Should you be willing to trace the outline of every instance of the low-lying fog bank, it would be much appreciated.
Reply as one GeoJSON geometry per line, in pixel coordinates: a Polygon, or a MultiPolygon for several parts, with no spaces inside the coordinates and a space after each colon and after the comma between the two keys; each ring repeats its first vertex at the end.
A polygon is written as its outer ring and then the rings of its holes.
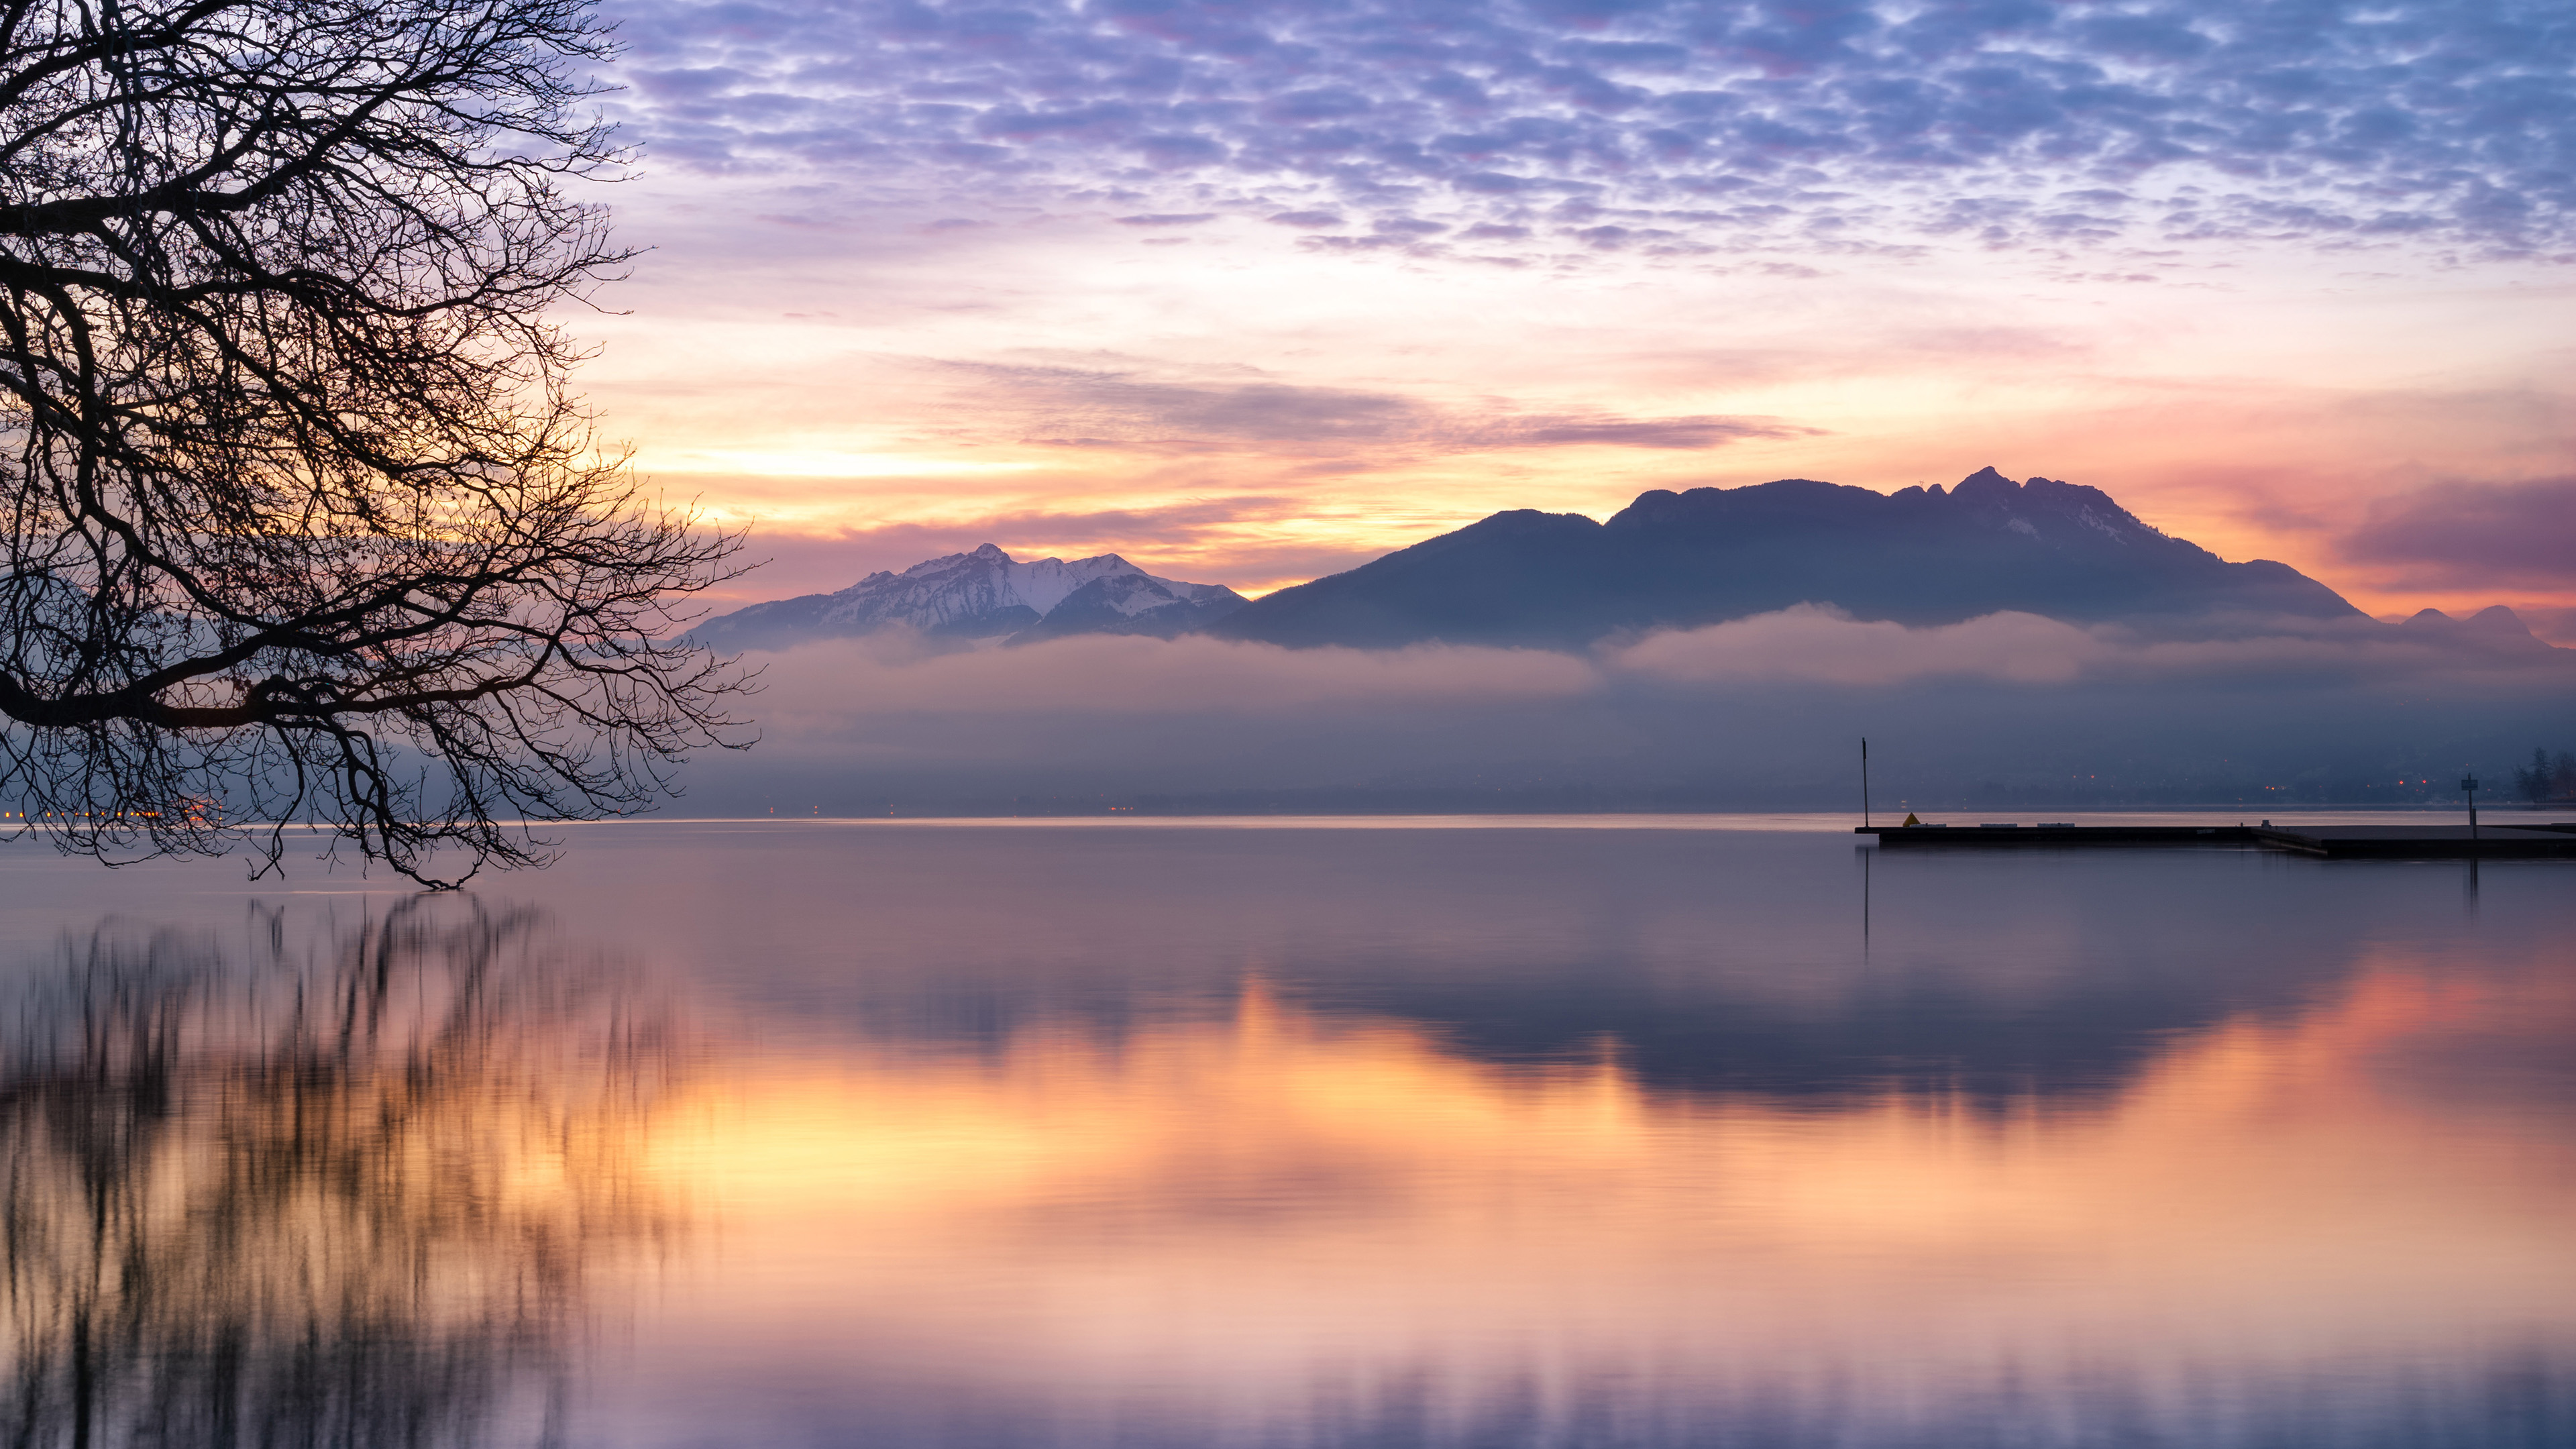
{"type": "Polygon", "coordinates": [[[2224,638],[2179,641],[2013,613],[1918,629],[1807,606],[1718,625],[1606,643],[1585,653],[1430,645],[1393,650],[1293,649],[1204,638],[1079,637],[1019,648],[954,649],[902,632],[744,657],[764,671],[755,749],[694,760],[676,815],[875,814],[896,811],[1665,809],[1839,807],[1855,795],[1857,741],[1869,736],[1877,800],[1932,808],[2247,802],[2390,804],[2453,799],[2463,766],[2488,777],[2498,806],[2534,747],[2576,747],[2576,651],[2452,638],[2407,639],[2386,628],[2244,623],[2224,638]]]}

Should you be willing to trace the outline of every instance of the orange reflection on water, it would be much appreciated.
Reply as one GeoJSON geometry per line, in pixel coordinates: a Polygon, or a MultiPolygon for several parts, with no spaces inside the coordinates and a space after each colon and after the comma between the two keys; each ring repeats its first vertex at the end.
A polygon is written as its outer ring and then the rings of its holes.
{"type": "Polygon", "coordinates": [[[677,1101],[656,1120],[646,1168],[710,1205],[721,1228],[721,1285],[688,1297],[690,1351],[783,1374],[862,1375],[1172,1405],[1252,1422],[1309,1412],[1324,1383],[1361,1397],[1403,1379],[1461,1406],[1510,1392],[1565,1406],[1607,1375],[1628,1397],[1769,1395],[1903,1423],[1984,1394],[2074,1421],[2108,1382],[2157,1413],[2208,1412],[2253,1384],[2353,1369],[2441,1373],[2463,1356],[2576,1341],[2576,1268],[2564,1216],[2576,1175],[2561,1104],[2531,1093],[2516,1053],[2546,1054],[2576,1023],[2576,990],[2540,962],[2456,972],[2439,960],[2372,960],[2307,1010],[2182,1036],[2117,1092],[2069,1105],[2033,1098],[2000,1112],[1960,1097],[1889,1091],[1858,1099],[1649,1094],[1615,1060],[1539,1069],[1472,1061],[1415,1024],[1303,1011],[1249,985],[1230,1020],[1149,1025],[1115,1039],[1066,1029],[1026,1033],[991,1055],[866,1053],[740,1070],[677,1101]]]}

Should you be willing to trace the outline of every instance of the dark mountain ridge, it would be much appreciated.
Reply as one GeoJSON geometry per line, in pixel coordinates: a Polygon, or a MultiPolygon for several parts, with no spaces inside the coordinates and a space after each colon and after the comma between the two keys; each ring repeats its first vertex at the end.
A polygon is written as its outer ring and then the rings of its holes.
{"type": "Polygon", "coordinates": [[[2366,621],[2366,616],[2326,586],[2277,561],[2232,562],[2144,524],[2098,489],[2042,478],[2016,483],[1989,466],[1954,487],[1908,488],[1892,494],[1798,478],[1730,489],[1650,490],[1607,521],[1528,510],[1506,511],[1347,572],[1269,594],[1208,627],[1209,634],[1293,646],[1391,647],[1427,641],[1576,648],[1613,633],[1705,625],[1808,603],[1830,604],[1863,619],[1939,625],[2010,609],[2081,623],[2116,621],[2175,632],[2210,632],[2252,618],[2366,621]]]}

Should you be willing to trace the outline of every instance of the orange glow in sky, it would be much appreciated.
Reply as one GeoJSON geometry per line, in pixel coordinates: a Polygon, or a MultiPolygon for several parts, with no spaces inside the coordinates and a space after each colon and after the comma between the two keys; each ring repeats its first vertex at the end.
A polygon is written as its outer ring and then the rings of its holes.
{"type": "Polygon", "coordinates": [[[621,0],[607,107],[638,147],[635,176],[600,193],[644,256],[572,329],[604,349],[585,381],[605,427],[659,484],[755,531],[778,562],[739,597],[785,597],[992,541],[1023,555],[1122,552],[1153,572],[1257,593],[1341,569],[1505,508],[1610,513],[1644,490],[1810,477],[1885,491],[1997,468],[2102,487],[2148,522],[2231,557],[2288,561],[2377,613],[2509,602],[2576,640],[2576,389],[2563,41],[2548,5],[2326,9],[2188,1],[2159,8],[1627,3],[1454,8],[1395,0],[1263,6],[1034,0],[999,11],[830,5],[709,9],[685,0],[621,0]]]}
{"type": "MultiPolygon", "coordinates": [[[[2345,556],[2345,535],[2428,485],[2505,483],[2566,474],[2571,416],[2563,337],[2576,334],[2576,283],[2512,265],[2389,276],[2288,255],[2202,256],[2114,286],[2026,256],[1830,262],[1806,276],[1703,260],[1598,260],[1560,269],[1438,268],[1301,251],[1276,238],[1213,226],[1170,249],[1077,217],[1020,236],[892,237],[854,259],[811,262],[786,279],[713,290],[683,284],[689,250],[726,245],[723,235],[692,231],[618,294],[630,315],[578,319],[605,350],[584,376],[610,435],[632,441],[640,470],[788,560],[745,582],[743,598],[811,591],[990,540],[1025,556],[1120,551],[1158,573],[1260,592],[1347,567],[1506,507],[1609,515],[1641,491],[1807,476],[1882,490],[1957,479],[1984,465],[2100,486],[2150,523],[2232,558],[2275,557],[2322,579],[2368,610],[2576,605],[2565,579],[2345,556]]],[[[661,218],[644,192],[627,226],[647,234],[661,218]]]]}

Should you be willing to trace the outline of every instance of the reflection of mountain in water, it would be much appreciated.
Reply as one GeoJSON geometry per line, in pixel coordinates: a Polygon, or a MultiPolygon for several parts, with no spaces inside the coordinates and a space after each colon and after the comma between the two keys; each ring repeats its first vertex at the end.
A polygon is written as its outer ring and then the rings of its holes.
{"type": "MultiPolygon", "coordinates": [[[[1648,1091],[1704,1096],[1871,1100],[1892,1086],[1988,1105],[2035,1096],[2090,1100],[2123,1087],[2179,1037],[2243,1015],[2289,1012],[2347,977],[2395,908],[2360,876],[2249,871],[2221,856],[2158,862],[2193,907],[2176,913],[2121,860],[1965,861],[1877,861],[1875,946],[1861,919],[1868,857],[1843,844],[1681,833],[1389,831],[1245,833],[1238,838],[1057,833],[1006,838],[910,834],[864,856],[868,929],[793,1008],[809,1022],[828,1010],[865,1039],[999,1054],[1028,1032],[1076,1030],[1112,1046],[1170,1021],[1229,1014],[1246,965],[1283,1001],[1332,1018],[1404,1020],[1465,1058],[1504,1066],[1613,1058],[1648,1091]],[[974,926],[960,925],[961,881],[974,881],[974,926]],[[1834,852],[1830,869],[1794,862],[1809,848],[1834,852]]],[[[801,863],[772,861],[765,869],[796,880],[801,863]]]]}
{"type": "MultiPolygon", "coordinates": [[[[2154,969],[2075,976],[2025,997],[2001,1002],[1935,976],[1860,983],[1830,1011],[1792,1009],[1757,993],[1733,993],[1723,977],[1678,990],[1637,961],[1568,961],[1563,972],[1467,981],[1407,969],[1404,961],[1306,964],[1260,984],[1322,1017],[1417,1026],[1464,1060],[1505,1067],[1613,1059],[1641,1086],[1657,1093],[1830,1101],[1874,1098],[1891,1087],[1991,1109],[2037,1097],[2074,1106],[2122,1089],[2176,1039],[2244,1012],[2286,1010],[2349,971],[2348,961],[2298,959],[2257,975],[2224,960],[2149,963],[2154,969]]],[[[1019,984],[954,979],[919,983],[915,993],[886,990],[855,1009],[869,1035],[915,1045],[970,1049],[996,1061],[1033,1033],[1073,1031],[1113,1049],[1170,1022],[1170,1004],[1144,1000],[1131,982],[1048,983],[1043,993],[1019,984]]],[[[1198,1012],[1228,1011],[1232,994],[1211,989],[1191,993],[1198,1012]]]]}
{"type": "Polygon", "coordinates": [[[1904,979],[1866,985],[1829,1015],[1785,1011],[1762,999],[1732,999],[1721,989],[1682,995],[1629,973],[1498,983],[1348,980],[1330,983],[1329,999],[1424,1025],[1463,1056],[1499,1063],[1579,1060],[1610,1052],[1643,1087],[1658,1092],[1829,1101],[1872,1097],[1891,1087],[1994,1110],[2032,1099],[2077,1106],[2123,1089],[2177,1039],[2248,1009],[2286,1008],[2341,974],[2336,963],[2251,977],[2226,962],[2180,962],[2162,971],[2079,976],[2022,1002],[2000,1003],[1940,980],[1904,979]]]}
{"type": "Polygon", "coordinates": [[[550,956],[534,917],[424,900],[299,953],[281,916],[260,914],[256,960],[239,965],[199,936],[98,934],[64,946],[58,969],[27,971],[0,1072],[0,1206],[9,1228],[4,1355],[16,1444],[473,1444],[524,1417],[533,1438],[554,1415],[590,1265],[604,1251],[632,1247],[670,1224],[670,1213],[633,1187],[631,1125],[662,1089],[671,1056],[665,1033],[635,1011],[610,973],[550,956]]]}
{"type": "Polygon", "coordinates": [[[2089,1110],[1980,1117],[1902,1086],[1850,1103],[1645,1092],[1618,1061],[1498,1068],[1404,1022],[1283,1004],[1254,986],[1227,1020],[1131,1020],[1114,1045],[1068,1021],[1027,1029],[993,1051],[852,1050],[750,1079],[698,1156],[738,1186],[732,1270],[758,1282],[832,1273],[800,1320],[757,1302],[703,1335],[739,1354],[718,1409],[729,1442],[822,1443],[800,1407],[826,1395],[871,1446],[1552,1445],[1917,1449],[2114,1444],[2171,1449],[2396,1448],[2576,1443],[2562,1215],[2573,1162],[2560,1136],[2528,1129],[2531,1082],[2444,1079],[2458,1050],[2565,1041],[2571,1004],[2549,956],[2476,968],[2391,954],[2291,1013],[2243,1015],[2182,1038],[2089,1110]],[[2472,1254],[2390,1252],[2403,1242],[2478,1245],[2472,1254]]]}

